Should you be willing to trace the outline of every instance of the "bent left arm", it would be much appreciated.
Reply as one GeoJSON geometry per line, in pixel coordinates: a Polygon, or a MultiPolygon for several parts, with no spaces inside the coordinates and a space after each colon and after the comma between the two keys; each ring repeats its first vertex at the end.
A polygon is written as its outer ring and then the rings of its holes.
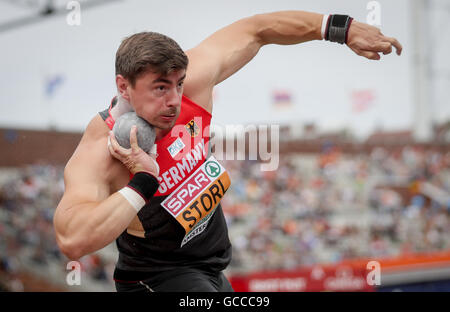
{"type": "MultiPolygon", "coordinates": [[[[315,13],[302,11],[281,11],[272,13],[259,14],[239,20],[219,30],[204,40],[197,46],[185,52],[189,58],[189,65],[184,90],[184,94],[211,112],[212,108],[212,93],[213,87],[235,73],[252,59],[258,52],[261,47],[268,44],[291,45],[314,40],[322,40],[321,32],[323,15],[315,13]]],[[[370,59],[379,59],[379,53],[390,54],[393,46],[397,49],[397,54],[401,53],[402,47],[395,38],[385,37],[378,28],[359,22],[353,21],[349,29],[347,45],[357,54],[370,59]]]]}

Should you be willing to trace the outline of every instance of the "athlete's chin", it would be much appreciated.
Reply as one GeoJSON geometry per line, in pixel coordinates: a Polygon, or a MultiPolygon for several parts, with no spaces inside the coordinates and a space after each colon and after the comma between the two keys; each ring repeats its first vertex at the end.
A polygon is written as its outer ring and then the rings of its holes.
{"type": "Polygon", "coordinates": [[[161,129],[162,130],[168,130],[170,129],[174,126],[176,122],[176,118],[172,119],[174,120],[162,120],[155,124],[156,127],[161,129]]]}

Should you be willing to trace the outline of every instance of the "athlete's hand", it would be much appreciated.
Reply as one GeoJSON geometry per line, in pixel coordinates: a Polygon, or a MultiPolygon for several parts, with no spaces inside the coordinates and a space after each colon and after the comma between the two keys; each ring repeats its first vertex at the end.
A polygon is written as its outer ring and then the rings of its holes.
{"type": "Polygon", "coordinates": [[[148,154],[143,151],[138,145],[137,138],[137,127],[133,126],[130,131],[130,142],[131,148],[127,149],[119,145],[112,131],[109,132],[108,143],[108,148],[112,156],[122,162],[132,174],[139,172],[148,172],[158,178],[159,172],[159,166],[156,161],[156,155],[152,154],[153,153],[148,154]]]}
{"type": "Polygon", "coordinates": [[[387,37],[382,34],[379,28],[353,20],[350,26],[347,40],[347,44],[356,54],[372,60],[380,60],[380,53],[386,55],[392,53],[392,46],[394,46],[398,55],[400,55],[402,51],[402,46],[397,39],[391,37],[387,37]]]}

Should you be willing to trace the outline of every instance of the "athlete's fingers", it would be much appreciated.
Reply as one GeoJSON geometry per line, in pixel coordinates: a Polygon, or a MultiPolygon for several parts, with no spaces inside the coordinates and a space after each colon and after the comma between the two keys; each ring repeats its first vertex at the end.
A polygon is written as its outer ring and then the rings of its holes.
{"type": "Polygon", "coordinates": [[[115,137],[113,132],[111,130],[109,133],[110,148],[117,154],[122,155],[127,155],[127,149],[124,148],[120,146],[115,137]]]}
{"type": "Polygon", "coordinates": [[[157,144],[153,144],[149,152],[149,154],[154,156],[155,160],[157,156],[157,144]]]}
{"type": "Polygon", "coordinates": [[[385,55],[390,54],[392,51],[392,44],[389,42],[381,42],[377,44],[376,49],[377,52],[381,52],[385,55]]]}
{"type": "Polygon", "coordinates": [[[389,49],[388,47],[387,51],[382,51],[384,55],[390,54],[392,51],[392,45],[389,45],[389,49]]]}
{"type": "Polygon", "coordinates": [[[137,128],[134,124],[131,128],[130,133],[130,144],[133,152],[137,152],[139,148],[137,138],[137,128]]]}
{"type": "Polygon", "coordinates": [[[390,37],[385,37],[385,40],[392,44],[396,49],[396,53],[399,55],[401,55],[403,47],[402,46],[396,38],[390,37]]]}
{"type": "Polygon", "coordinates": [[[155,166],[155,172],[154,172],[156,176],[159,176],[160,169],[159,165],[156,160],[156,155],[151,153],[149,155],[151,158],[155,166]]]}
{"type": "Polygon", "coordinates": [[[380,56],[378,53],[371,51],[362,50],[356,49],[352,49],[356,54],[368,58],[366,59],[376,60],[380,60],[381,57],[380,56]]]}
{"type": "Polygon", "coordinates": [[[112,146],[110,137],[108,135],[108,144],[107,146],[110,153],[113,157],[120,160],[120,155],[117,154],[112,146]]]}
{"type": "Polygon", "coordinates": [[[153,145],[150,149],[149,153],[148,153],[152,160],[154,164],[155,168],[155,172],[154,172],[157,177],[159,174],[160,169],[159,165],[156,160],[157,156],[157,144],[153,144],[153,145]]]}
{"type": "Polygon", "coordinates": [[[361,56],[368,58],[366,59],[376,60],[380,60],[381,57],[380,56],[378,53],[371,51],[361,51],[361,56]]]}

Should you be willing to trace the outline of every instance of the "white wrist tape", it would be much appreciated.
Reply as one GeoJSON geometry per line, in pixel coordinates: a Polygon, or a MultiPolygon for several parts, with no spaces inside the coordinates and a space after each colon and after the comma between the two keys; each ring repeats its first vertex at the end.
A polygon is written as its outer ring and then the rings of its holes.
{"type": "Polygon", "coordinates": [[[324,15],[323,16],[321,31],[322,39],[326,38],[325,37],[325,32],[329,15],[326,14],[324,15]]]}
{"type": "Polygon", "coordinates": [[[146,202],[140,194],[129,187],[128,188],[127,186],[118,191],[134,208],[135,208],[138,213],[142,207],[146,204],[146,202]]]}

